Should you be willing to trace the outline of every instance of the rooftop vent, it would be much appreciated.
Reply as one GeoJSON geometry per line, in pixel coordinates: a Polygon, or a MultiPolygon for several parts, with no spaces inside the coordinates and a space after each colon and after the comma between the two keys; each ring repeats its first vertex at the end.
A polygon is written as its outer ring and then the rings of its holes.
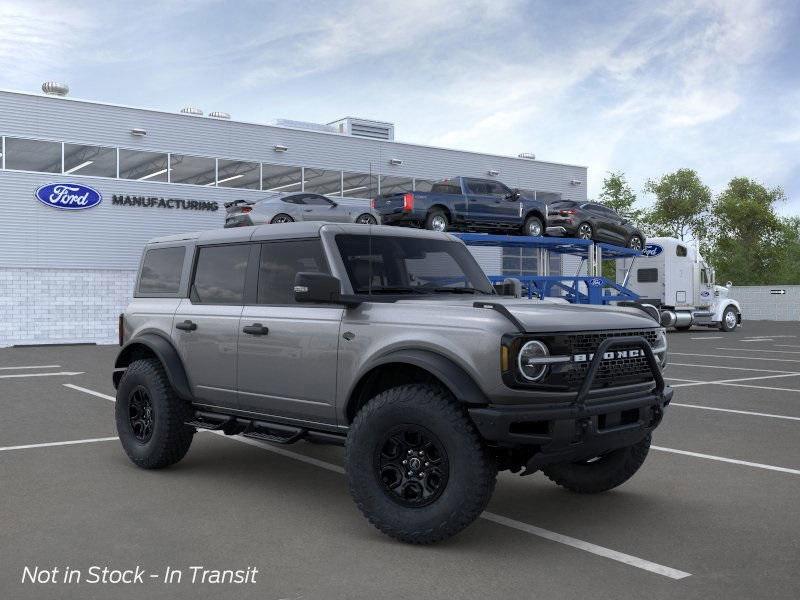
{"type": "Polygon", "coordinates": [[[187,106],[180,110],[181,113],[190,115],[201,116],[203,115],[203,111],[199,108],[195,107],[187,106]]]}
{"type": "Polygon", "coordinates": [[[536,157],[534,153],[527,152],[523,152],[523,153],[518,154],[518,158],[529,160],[536,160],[536,157]]]}
{"type": "Polygon", "coordinates": [[[222,119],[229,120],[231,117],[230,113],[217,111],[213,111],[208,114],[209,118],[222,119]]]}
{"type": "Polygon", "coordinates": [[[338,132],[344,134],[359,137],[381,140],[394,141],[394,124],[387,122],[382,122],[363,119],[352,117],[346,117],[328,124],[335,127],[338,132]]]}
{"type": "Polygon", "coordinates": [[[48,95],[59,96],[63,97],[68,95],[69,91],[69,87],[68,84],[51,81],[49,81],[42,84],[41,88],[44,93],[48,95]]]}
{"type": "Polygon", "coordinates": [[[274,126],[306,130],[329,133],[336,133],[337,129],[329,125],[318,123],[285,119],[274,119],[269,124],[274,126]]]}

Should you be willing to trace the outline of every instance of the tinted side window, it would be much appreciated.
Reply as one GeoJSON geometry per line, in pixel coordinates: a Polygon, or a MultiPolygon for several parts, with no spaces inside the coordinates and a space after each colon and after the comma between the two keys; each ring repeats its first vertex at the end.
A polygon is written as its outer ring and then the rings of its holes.
{"type": "Polygon", "coordinates": [[[223,304],[234,305],[243,303],[245,276],[250,248],[248,244],[205,247],[199,249],[191,295],[192,302],[206,304],[223,304]]]}
{"type": "Polygon", "coordinates": [[[489,194],[497,196],[505,196],[511,193],[510,189],[498,182],[487,182],[486,184],[489,194]]]}
{"type": "Polygon", "coordinates": [[[298,272],[329,272],[320,239],[268,243],[262,244],[258,283],[258,304],[275,304],[279,305],[294,304],[294,285],[295,277],[298,272]]]}
{"type": "Polygon", "coordinates": [[[307,195],[305,199],[304,203],[308,205],[326,206],[331,205],[332,202],[328,199],[322,196],[316,195],[307,195]]]}
{"type": "Polygon", "coordinates": [[[185,254],[185,247],[160,248],[147,250],[142,265],[137,292],[138,296],[177,294],[178,292],[185,254]]]}
{"type": "Polygon", "coordinates": [[[643,268],[637,270],[637,282],[642,283],[652,283],[658,281],[658,268],[643,268]]]}
{"type": "Polygon", "coordinates": [[[687,249],[685,246],[679,245],[676,248],[676,256],[681,257],[686,257],[687,255],[687,249]]]}
{"type": "Polygon", "coordinates": [[[469,193],[474,194],[479,194],[484,195],[490,193],[488,185],[484,182],[477,180],[467,180],[467,186],[469,193]]]}
{"type": "Polygon", "coordinates": [[[442,181],[444,182],[439,182],[433,185],[431,189],[431,193],[460,195],[462,192],[460,186],[456,182],[446,181],[442,181]]]}

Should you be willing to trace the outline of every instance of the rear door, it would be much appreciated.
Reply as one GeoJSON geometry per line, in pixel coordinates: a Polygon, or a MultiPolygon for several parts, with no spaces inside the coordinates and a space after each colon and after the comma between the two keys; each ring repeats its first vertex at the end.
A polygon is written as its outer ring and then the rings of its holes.
{"type": "Polygon", "coordinates": [[[340,325],[344,309],[337,305],[295,304],[293,288],[297,272],[329,272],[320,238],[310,238],[302,240],[265,242],[260,245],[255,304],[245,306],[238,323],[238,389],[239,407],[245,411],[335,425],[335,400],[337,357],[340,325]]]}
{"type": "Polygon", "coordinates": [[[190,297],[182,300],[176,312],[173,324],[173,339],[186,369],[193,395],[199,402],[214,406],[232,408],[236,406],[236,350],[239,334],[239,323],[243,307],[245,276],[253,245],[248,243],[198,246],[190,287],[190,297]]]}
{"type": "Polygon", "coordinates": [[[493,211],[496,198],[491,192],[490,182],[474,179],[464,179],[464,189],[467,206],[467,218],[468,222],[479,226],[484,225],[493,221],[494,217],[493,211]]]}

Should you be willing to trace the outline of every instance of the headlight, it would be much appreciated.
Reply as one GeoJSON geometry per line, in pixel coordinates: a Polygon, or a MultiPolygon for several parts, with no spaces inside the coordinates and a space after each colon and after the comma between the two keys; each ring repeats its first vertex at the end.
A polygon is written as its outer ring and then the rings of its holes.
{"type": "Polygon", "coordinates": [[[657,333],[655,345],[653,348],[654,353],[662,369],[666,367],[667,361],[667,352],[668,346],[666,328],[660,328],[657,333]]]}
{"type": "Polygon", "coordinates": [[[549,351],[546,345],[541,342],[536,340],[532,340],[523,345],[518,354],[517,362],[520,373],[526,380],[533,382],[541,380],[544,376],[547,370],[547,363],[541,359],[549,358],[549,351]]]}

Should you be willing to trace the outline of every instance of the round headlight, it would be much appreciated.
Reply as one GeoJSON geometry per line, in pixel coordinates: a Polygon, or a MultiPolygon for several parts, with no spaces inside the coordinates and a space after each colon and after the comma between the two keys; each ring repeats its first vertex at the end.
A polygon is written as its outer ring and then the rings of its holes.
{"type": "Polygon", "coordinates": [[[547,363],[540,363],[537,359],[545,358],[549,356],[549,352],[547,346],[541,342],[536,340],[532,340],[524,344],[519,352],[517,361],[520,373],[527,380],[533,382],[541,380],[546,373],[547,367],[547,363]]]}

